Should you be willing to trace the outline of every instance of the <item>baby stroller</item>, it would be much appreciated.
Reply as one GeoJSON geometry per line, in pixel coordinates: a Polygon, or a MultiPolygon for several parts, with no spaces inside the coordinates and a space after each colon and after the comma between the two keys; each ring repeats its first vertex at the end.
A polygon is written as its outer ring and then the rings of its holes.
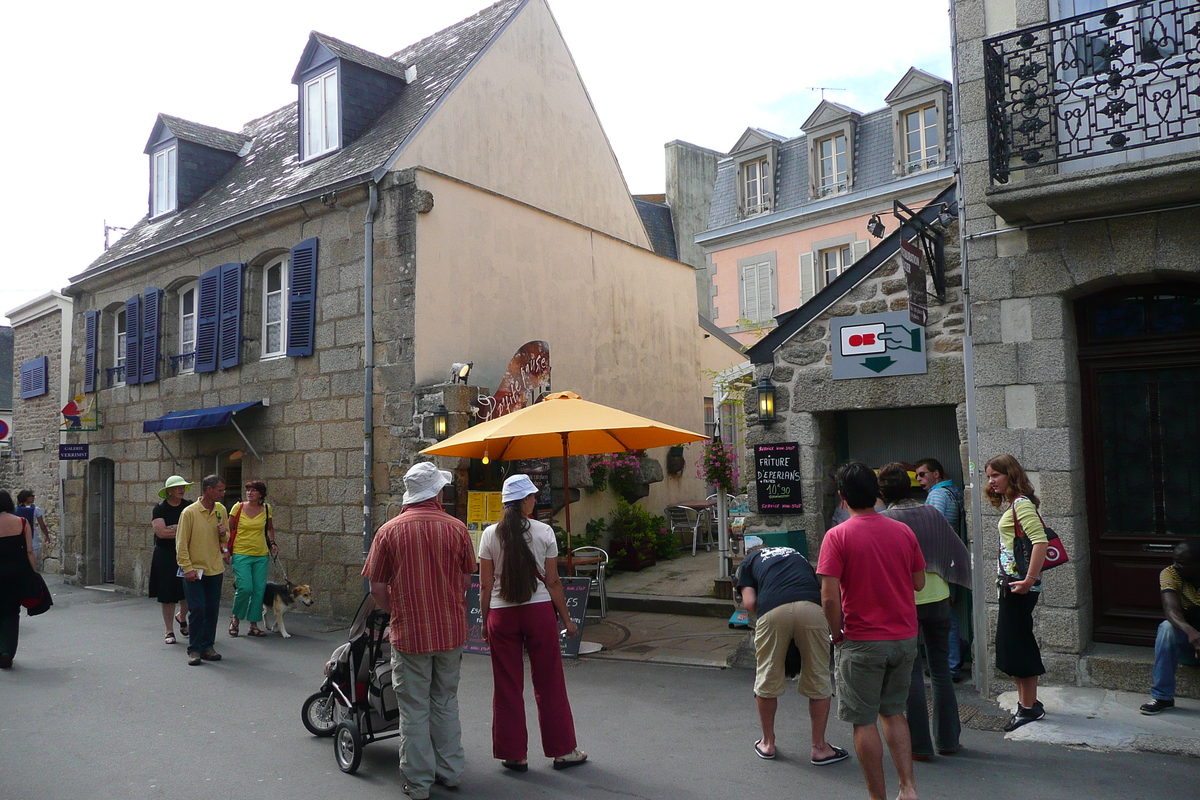
{"type": "Polygon", "coordinates": [[[335,760],[344,773],[354,773],[360,764],[363,745],[399,735],[399,710],[391,679],[391,648],[388,636],[390,615],[379,609],[371,596],[367,594],[356,613],[347,642],[336,649],[324,668],[326,677],[319,691],[305,699],[301,711],[302,722],[309,732],[318,737],[334,736],[335,760]]]}

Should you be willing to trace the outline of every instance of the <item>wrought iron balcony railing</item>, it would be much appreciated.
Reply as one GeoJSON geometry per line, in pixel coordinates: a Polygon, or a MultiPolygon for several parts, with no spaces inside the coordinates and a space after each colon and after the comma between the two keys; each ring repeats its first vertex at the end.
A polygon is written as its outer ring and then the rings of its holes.
{"type": "Polygon", "coordinates": [[[984,40],[984,61],[991,178],[994,183],[1007,183],[1013,171],[1173,143],[1200,137],[1200,5],[1193,0],[1141,0],[984,40]]]}

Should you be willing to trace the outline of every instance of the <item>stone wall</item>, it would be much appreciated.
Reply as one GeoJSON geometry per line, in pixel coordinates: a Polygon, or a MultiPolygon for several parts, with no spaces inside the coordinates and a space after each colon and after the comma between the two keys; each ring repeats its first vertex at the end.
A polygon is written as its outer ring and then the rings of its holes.
{"type": "Polygon", "coordinates": [[[21,488],[35,491],[37,505],[43,510],[53,540],[49,548],[43,542],[40,553],[43,570],[56,573],[62,567],[61,546],[64,540],[64,518],[60,487],[60,463],[58,457],[59,431],[62,418],[60,411],[66,401],[61,397],[62,341],[63,312],[56,307],[28,321],[14,326],[14,368],[18,376],[14,384],[12,450],[10,479],[2,486],[12,493],[14,501],[21,488]],[[35,398],[21,399],[18,392],[20,364],[42,356],[48,356],[47,393],[35,398]]]}
{"type": "MultiPolygon", "coordinates": [[[[833,380],[830,329],[833,318],[907,310],[908,292],[898,256],[887,261],[827,311],[820,315],[778,349],[772,366],[759,366],[757,378],[769,373],[775,386],[778,421],[768,429],[757,423],[756,392],[748,392],[745,412],[750,423],[745,443],[750,454],[757,443],[798,442],[800,446],[801,478],[805,510],[801,515],[753,516],[747,521],[747,530],[807,530],[809,551],[815,557],[829,520],[837,505],[833,474],[837,464],[837,411],[949,405],[959,409],[959,433],[965,462],[964,394],[962,353],[964,329],[962,283],[956,225],[946,234],[947,301],[939,306],[932,297],[926,330],[927,370],[925,374],[854,380],[833,380]]],[[[752,480],[749,490],[752,508],[757,498],[752,480]]]]}

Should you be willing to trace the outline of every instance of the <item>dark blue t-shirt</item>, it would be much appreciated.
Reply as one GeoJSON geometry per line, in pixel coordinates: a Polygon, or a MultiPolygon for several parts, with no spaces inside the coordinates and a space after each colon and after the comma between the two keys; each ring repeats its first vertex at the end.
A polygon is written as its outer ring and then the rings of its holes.
{"type": "Polygon", "coordinates": [[[814,568],[806,558],[794,549],[787,547],[764,547],[755,551],[741,565],[738,572],[737,588],[749,587],[755,589],[757,596],[757,614],[760,618],[778,606],[800,601],[808,601],[821,604],[820,583],[814,568]]]}

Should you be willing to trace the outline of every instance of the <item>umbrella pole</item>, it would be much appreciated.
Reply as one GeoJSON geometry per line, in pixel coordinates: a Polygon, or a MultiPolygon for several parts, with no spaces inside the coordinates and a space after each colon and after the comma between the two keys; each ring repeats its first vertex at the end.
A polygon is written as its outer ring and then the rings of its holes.
{"type": "Polygon", "coordinates": [[[562,432],[563,458],[563,479],[567,550],[567,572],[569,576],[574,576],[571,538],[569,468],[568,453],[569,449],[568,440],[569,433],[562,432]]]}

